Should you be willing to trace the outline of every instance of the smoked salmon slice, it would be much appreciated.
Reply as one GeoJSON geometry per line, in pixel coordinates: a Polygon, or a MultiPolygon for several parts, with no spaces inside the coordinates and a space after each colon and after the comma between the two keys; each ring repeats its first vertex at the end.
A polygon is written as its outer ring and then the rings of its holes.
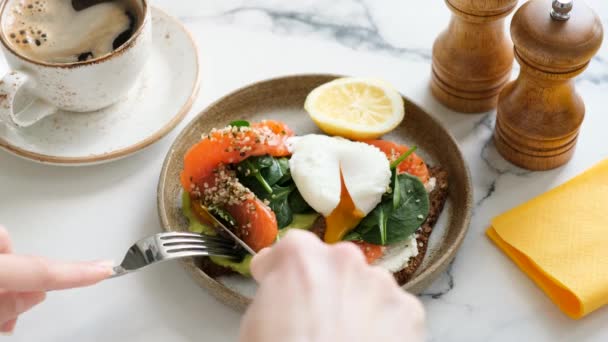
{"type": "Polygon", "coordinates": [[[236,226],[234,230],[237,235],[254,250],[258,251],[273,244],[278,233],[278,227],[275,214],[270,208],[256,197],[251,191],[240,184],[233,170],[226,168],[227,165],[236,164],[252,156],[270,155],[276,157],[290,156],[286,143],[287,138],[293,136],[294,132],[282,122],[266,120],[243,127],[229,126],[222,129],[215,129],[205,136],[185,154],[184,167],[180,177],[181,183],[185,191],[189,192],[193,198],[203,201],[207,205],[218,205],[235,219],[236,226]]]}
{"type": "MultiPolygon", "coordinates": [[[[413,153],[398,165],[397,170],[401,173],[408,173],[419,178],[425,184],[429,179],[429,172],[426,164],[422,158],[415,153],[413,153]]],[[[370,140],[365,142],[378,148],[387,155],[387,157],[391,162],[395,160],[404,153],[408,151],[409,147],[395,143],[395,142],[384,140],[370,140]]]]}

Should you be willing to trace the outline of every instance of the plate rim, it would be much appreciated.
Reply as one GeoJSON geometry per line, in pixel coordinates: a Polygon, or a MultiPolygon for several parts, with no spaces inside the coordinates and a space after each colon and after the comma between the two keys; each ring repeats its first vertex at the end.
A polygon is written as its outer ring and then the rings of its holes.
{"type": "Polygon", "coordinates": [[[152,10],[160,13],[179,27],[185,34],[193,48],[195,59],[196,78],[190,91],[190,95],[171,120],[151,135],[140,141],[134,144],[114,150],[109,152],[82,157],[64,157],[56,156],[34,152],[16,146],[5,139],[0,137],[0,147],[13,154],[19,157],[29,160],[42,163],[64,166],[73,166],[95,164],[117,160],[143,150],[161,139],[171,132],[185,117],[192,107],[200,89],[200,57],[198,45],[192,34],[179,19],[156,6],[151,6],[152,10]]]}
{"type": "MultiPolygon", "coordinates": [[[[470,169],[457,141],[443,123],[423,109],[407,97],[400,93],[403,99],[427,115],[431,121],[442,129],[450,141],[456,148],[459,158],[463,163],[466,182],[465,187],[466,199],[463,205],[466,211],[463,218],[462,227],[450,245],[443,254],[439,256],[438,260],[420,273],[416,273],[414,278],[400,288],[418,295],[451,264],[461,246],[469,230],[472,215],[473,203],[473,189],[470,169]]],[[[169,223],[163,190],[167,177],[169,163],[175,148],[189,130],[213,107],[237,94],[262,84],[283,81],[296,78],[309,77],[350,77],[345,75],[326,73],[296,73],[272,77],[249,83],[233,90],[214,101],[200,111],[178,134],[171,145],[164,159],[157,187],[157,208],[162,231],[170,231],[169,223]]],[[[244,310],[251,301],[251,299],[226,286],[208,275],[195,265],[192,258],[185,258],[179,262],[197,284],[228,305],[238,310],[244,310]]]]}

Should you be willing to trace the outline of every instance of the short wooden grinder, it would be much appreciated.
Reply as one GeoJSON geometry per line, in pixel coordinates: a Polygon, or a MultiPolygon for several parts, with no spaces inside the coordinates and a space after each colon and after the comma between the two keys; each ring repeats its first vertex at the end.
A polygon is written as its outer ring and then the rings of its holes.
{"type": "Polygon", "coordinates": [[[582,98],[576,93],[573,78],[583,72],[591,59],[598,50],[602,42],[603,32],[599,17],[582,1],[562,0],[554,0],[552,4],[547,0],[531,0],[520,7],[513,17],[511,25],[511,33],[514,45],[515,57],[521,68],[518,78],[504,87],[499,96],[494,140],[498,151],[508,160],[521,167],[533,170],[548,170],[562,165],[571,160],[585,112],[585,108],[582,98]]]}
{"type": "Polygon", "coordinates": [[[445,0],[446,5],[453,13],[448,27],[435,40],[433,48],[431,89],[434,96],[447,107],[460,112],[474,113],[487,111],[496,108],[498,95],[500,91],[510,78],[513,61],[513,46],[505,31],[504,18],[511,13],[517,4],[518,0],[445,0]]]}

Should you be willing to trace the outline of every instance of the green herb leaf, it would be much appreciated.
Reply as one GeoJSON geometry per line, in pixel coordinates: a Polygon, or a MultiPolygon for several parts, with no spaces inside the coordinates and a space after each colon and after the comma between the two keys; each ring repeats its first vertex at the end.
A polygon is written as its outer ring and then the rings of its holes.
{"type": "Polygon", "coordinates": [[[250,123],[248,121],[244,120],[238,120],[231,122],[229,125],[233,127],[249,127],[250,125],[250,123]]]}
{"type": "Polygon", "coordinates": [[[286,158],[280,158],[276,159],[279,166],[283,175],[283,176],[277,183],[281,185],[286,185],[286,183],[293,183],[293,182],[289,165],[289,160],[286,158]]]}
{"type": "Polygon", "coordinates": [[[295,184],[293,184],[288,186],[284,187],[283,186],[275,185],[271,188],[273,188],[273,192],[269,197],[268,199],[274,201],[283,200],[287,200],[290,193],[296,189],[295,184]]]}
{"type": "Polygon", "coordinates": [[[375,244],[387,245],[403,241],[410,237],[424,221],[428,215],[430,205],[428,195],[424,186],[418,178],[407,174],[397,174],[394,181],[393,196],[384,199],[371,213],[367,215],[349,236],[357,236],[364,241],[375,244]],[[398,200],[396,206],[395,201],[396,196],[398,200]]]}
{"type": "MultiPolygon", "coordinates": [[[[401,191],[394,191],[392,192],[393,196],[393,209],[397,209],[399,206],[401,202],[401,191]]],[[[400,188],[399,184],[399,180],[397,172],[393,169],[393,179],[394,179],[392,188],[390,189],[398,189],[400,188]]]]}
{"type": "Polygon", "coordinates": [[[414,146],[409,149],[409,150],[405,152],[389,165],[391,169],[396,169],[399,165],[402,162],[412,154],[416,149],[417,151],[417,146],[414,146]]]}
{"type": "Polygon", "coordinates": [[[289,196],[288,201],[291,208],[294,213],[303,213],[310,212],[312,209],[309,204],[305,201],[298,190],[299,189],[295,189],[289,196]]]}
{"type": "MultiPolygon", "coordinates": [[[[257,159],[248,158],[239,164],[241,168],[241,172],[248,176],[253,176],[267,193],[272,193],[272,188],[260,173],[260,167],[263,167],[263,160],[257,159]]],[[[238,166],[236,170],[239,170],[238,166]]]]}
{"type": "Polygon", "coordinates": [[[275,214],[277,221],[277,225],[281,228],[285,227],[291,223],[293,219],[293,212],[289,205],[287,200],[278,200],[276,201],[271,201],[269,206],[275,214]]]}
{"type": "Polygon", "coordinates": [[[265,193],[256,194],[260,199],[269,201],[269,206],[273,211],[277,219],[278,226],[282,228],[288,225],[292,222],[293,218],[293,211],[289,204],[288,200],[289,196],[295,189],[295,183],[285,187],[277,185],[273,185],[272,188],[273,192],[271,194],[265,193]]]}
{"type": "MultiPolygon", "coordinates": [[[[280,159],[271,158],[271,163],[270,161],[269,166],[261,169],[261,174],[265,179],[268,184],[272,186],[279,183],[285,177],[286,173],[284,168],[279,161],[280,159]]],[[[289,176],[290,180],[292,178],[289,176]]]]}
{"type": "Polygon", "coordinates": [[[356,231],[352,231],[348,233],[347,233],[343,239],[345,241],[361,241],[363,240],[361,235],[356,231]]]}
{"type": "Polygon", "coordinates": [[[388,215],[384,212],[384,208],[380,206],[379,221],[379,227],[380,239],[381,245],[385,245],[387,240],[387,227],[388,215]]]}
{"type": "Polygon", "coordinates": [[[268,155],[263,155],[265,156],[261,156],[249,158],[249,160],[253,162],[257,167],[259,170],[270,167],[273,163],[274,162],[274,158],[268,155]]]}
{"type": "Polygon", "coordinates": [[[206,209],[208,209],[210,213],[224,223],[228,223],[230,227],[235,227],[236,225],[236,220],[225,210],[216,206],[210,206],[206,209]]]}
{"type": "Polygon", "coordinates": [[[275,214],[279,228],[283,228],[289,225],[293,220],[294,213],[303,213],[311,209],[298,192],[289,169],[289,162],[287,158],[276,158],[269,156],[261,156],[259,157],[251,157],[242,162],[237,165],[237,174],[240,182],[252,191],[259,199],[268,201],[270,207],[275,214]]]}

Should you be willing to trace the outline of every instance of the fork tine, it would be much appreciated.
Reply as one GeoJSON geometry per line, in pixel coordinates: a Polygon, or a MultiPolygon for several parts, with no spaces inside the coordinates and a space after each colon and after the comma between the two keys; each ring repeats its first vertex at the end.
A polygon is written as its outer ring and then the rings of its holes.
{"type": "Polygon", "coordinates": [[[201,251],[193,250],[186,250],[182,251],[178,251],[171,253],[169,259],[177,259],[187,257],[213,256],[217,256],[222,257],[233,259],[238,259],[239,255],[232,252],[227,253],[227,252],[210,253],[206,251],[205,252],[201,251]]]}
{"type": "Polygon", "coordinates": [[[197,245],[181,245],[179,246],[174,246],[165,250],[166,255],[172,258],[181,256],[184,253],[194,253],[199,256],[204,254],[215,256],[221,256],[236,257],[240,256],[239,252],[234,248],[214,248],[204,247],[197,245]]]}
{"type": "Polygon", "coordinates": [[[164,241],[178,239],[193,239],[209,241],[222,242],[232,242],[232,240],[227,239],[220,236],[215,236],[204,234],[193,233],[185,232],[167,232],[165,233],[161,233],[157,235],[159,239],[164,241]]]}
{"type": "Polygon", "coordinates": [[[174,237],[199,237],[203,235],[204,234],[195,233],[184,231],[171,231],[169,232],[165,232],[159,233],[156,235],[163,238],[165,237],[169,238],[174,237]]]}
{"type": "Polygon", "coordinates": [[[231,241],[210,241],[197,239],[183,238],[179,238],[177,239],[165,240],[161,242],[163,246],[167,247],[172,246],[177,246],[187,244],[192,244],[204,246],[216,247],[220,247],[233,248],[238,246],[234,243],[229,242],[231,241]]]}
{"type": "Polygon", "coordinates": [[[218,237],[214,236],[205,234],[194,233],[188,232],[181,232],[175,231],[173,232],[165,232],[157,234],[157,236],[163,240],[171,239],[176,238],[209,238],[213,239],[218,237]]]}
{"type": "Polygon", "coordinates": [[[243,254],[236,243],[230,240],[218,237],[185,232],[172,232],[170,233],[160,233],[140,240],[130,247],[119,266],[115,267],[115,272],[112,277],[120,276],[146,267],[157,263],[186,257],[209,256],[220,256],[235,259],[242,257],[243,254]]]}
{"type": "Polygon", "coordinates": [[[238,249],[231,247],[219,247],[207,246],[199,244],[178,244],[180,245],[166,246],[164,248],[166,253],[172,253],[176,251],[186,250],[190,250],[207,251],[211,253],[215,253],[228,252],[236,253],[238,249]]]}

